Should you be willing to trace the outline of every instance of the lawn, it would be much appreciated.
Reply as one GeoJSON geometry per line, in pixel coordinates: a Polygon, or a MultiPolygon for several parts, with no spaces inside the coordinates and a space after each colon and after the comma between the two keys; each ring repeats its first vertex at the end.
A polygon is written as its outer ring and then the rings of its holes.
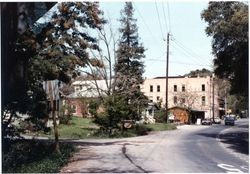
{"type": "MultiPolygon", "coordinates": [[[[83,118],[79,117],[72,117],[72,119],[68,125],[60,124],[58,128],[59,134],[59,138],[79,139],[96,138],[110,138],[106,134],[98,132],[99,128],[97,125],[92,122],[92,119],[83,118]]],[[[114,135],[113,138],[132,137],[140,135],[145,135],[152,131],[159,131],[172,130],[176,129],[176,126],[171,124],[161,123],[156,123],[154,124],[143,124],[135,126],[133,129],[130,129],[121,134],[121,132],[114,135]]],[[[52,131],[48,134],[39,133],[39,136],[47,136],[51,138],[53,138],[54,134],[53,133],[53,128],[52,131]]]]}
{"type": "Polygon", "coordinates": [[[159,131],[172,130],[176,129],[176,126],[172,124],[160,123],[157,123],[153,124],[148,124],[146,125],[147,127],[152,129],[152,131],[159,131]]]}
{"type": "MultiPolygon", "coordinates": [[[[60,124],[58,128],[60,138],[66,138],[77,139],[94,138],[94,137],[97,138],[99,137],[95,137],[94,134],[99,128],[97,125],[92,122],[92,119],[83,118],[77,117],[72,117],[72,120],[70,120],[70,124],[68,125],[60,124]]],[[[53,132],[52,130],[50,137],[53,137],[53,132]]]]}

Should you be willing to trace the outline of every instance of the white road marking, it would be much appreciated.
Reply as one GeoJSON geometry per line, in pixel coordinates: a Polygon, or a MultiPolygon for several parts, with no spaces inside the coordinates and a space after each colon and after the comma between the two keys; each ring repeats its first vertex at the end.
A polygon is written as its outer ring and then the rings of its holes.
{"type": "Polygon", "coordinates": [[[244,173],[244,172],[236,168],[235,167],[235,166],[227,164],[217,164],[217,166],[223,169],[227,170],[227,173],[244,173]]]}

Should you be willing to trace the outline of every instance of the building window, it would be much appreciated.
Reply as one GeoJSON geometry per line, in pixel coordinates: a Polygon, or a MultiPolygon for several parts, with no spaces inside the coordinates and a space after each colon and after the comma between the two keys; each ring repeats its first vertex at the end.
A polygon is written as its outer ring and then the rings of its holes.
{"type": "Polygon", "coordinates": [[[202,84],[202,91],[205,91],[205,84],[202,84]]]}
{"type": "Polygon", "coordinates": [[[80,90],[82,90],[82,85],[80,85],[80,90]]]}
{"type": "Polygon", "coordinates": [[[182,85],[182,92],[185,92],[185,85],[182,85]]]}
{"type": "Polygon", "coordinates": [[[174,92],[177,92],[177,85],[174,85],[174,92]]]}
{"type": "Polygon", "coordinates": [[[72,113],[76,113],[77,107],[76,106],[72,104],[71,106],[72,112],[72,113]]]}
{"type": "Polygon", "coordinates": [[[153,92],[153,85],[150,85],[150,92],[153,92]]]}
{"type": "Polygon", "coordinates": [[[157,92],[160,92],[160,85],[157,85],[157,92]]]}
{"type": "Polygon", "coordinates": [[[161,100],[160,99],[159,95],[158,97],[157,95],[157,101],[161,100]]]}
{"type": "Polygon", "coordinates": [[[174,104],[177,104],[177,98],[178,97],[174,96],[174,104]]]}
{"type": "Polygon", "coordinates": [[[205,106],[205,96],[202,96],[202,106],[205,106]]]}
{"type": "Polygon", "coordinates": [[[185,102],[185,98],[181,98],[181,104],[184,104],[185,102]]]}

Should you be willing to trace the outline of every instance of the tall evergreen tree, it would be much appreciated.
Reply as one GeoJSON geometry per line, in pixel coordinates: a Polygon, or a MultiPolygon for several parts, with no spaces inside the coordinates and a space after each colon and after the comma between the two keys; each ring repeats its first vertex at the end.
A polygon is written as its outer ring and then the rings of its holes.
{"type": "MultiPolygon", "coordinates": [[[[135,111],[138,111],[139,106],[144,103],[146,98],[140,91],[140,86],[143,82],[144,65],[142,59],[145,57],[144,52],[145,50],[143,46],[139,41],[138,28],[136,24],[136,20],[133,16],[134,10],[131,2],[126,2],[124,8],[121,12],[121,17],[120,21],[121,23],[121,27],[119,30],[121,35],[121,39],[119,41],[117,53],[117,60],[115,65],[116,79],[116,92],[123,96],[131,107],[133,106],[135,111]]],[[[139,114],[130,113],[133,115],[140,115],[139,114]]]]}

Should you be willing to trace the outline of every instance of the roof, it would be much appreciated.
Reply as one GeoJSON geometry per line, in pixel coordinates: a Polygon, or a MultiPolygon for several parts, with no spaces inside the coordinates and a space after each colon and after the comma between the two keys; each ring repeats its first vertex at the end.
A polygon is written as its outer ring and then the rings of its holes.
{"type": "MultiPolygon", "coordinates": [[[[95,90],[89,90],[85,91],[78,91],[71,94],[65,97],[68,98],[72,98],[70,99],[79,98],[97,98],[99,97],[99,93],[95,90]]],[[[103,97],[104,96],[107,94],[104,92],[100,91],[100,93],[103,97]]]]}

